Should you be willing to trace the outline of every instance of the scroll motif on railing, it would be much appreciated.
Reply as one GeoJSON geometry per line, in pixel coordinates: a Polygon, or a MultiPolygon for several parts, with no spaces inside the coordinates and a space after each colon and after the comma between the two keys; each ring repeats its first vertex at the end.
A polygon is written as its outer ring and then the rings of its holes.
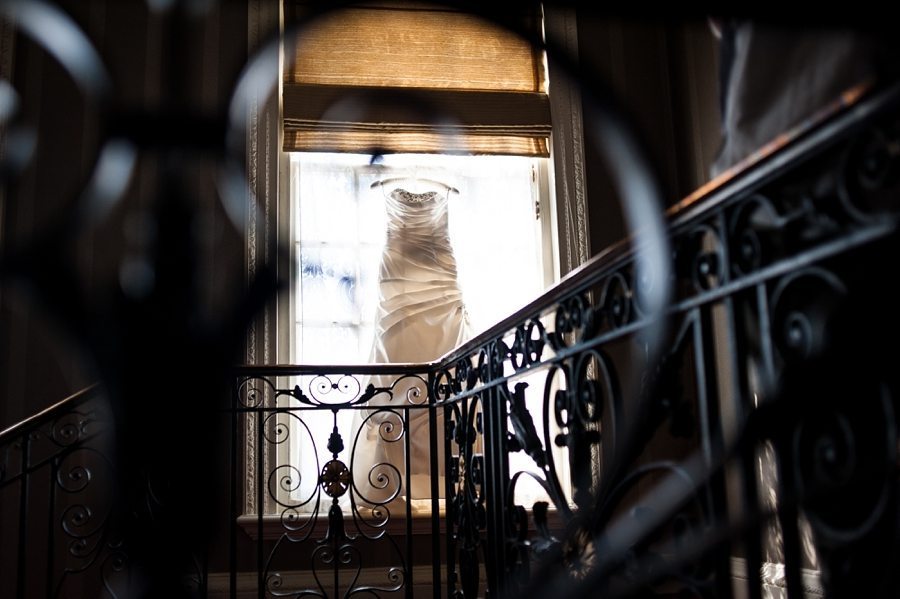
{"type": "Polygon", "coordinates": [[[265,557],[264,577],[268,591],[279,596],[329,596],[340,594],[399,592],[409,584],[410,553],[397,533],[408,535],[413,499],[408,475],[411,425],[427,409],[427,380],[417,375],[363,377],[356,375],[318,375],[300,376],[300,382],[291,387],[279,388],[273,378],[249,377],[240,382],[238,394],[244,407],[244,420],[261,419],[265,451],[274,465],[266,475],[266,497],[277,506],[278,528],[266,523],[266,537],[276,541],[265,557]],[[276,564],[299,559],[305,554],[315,584],[310,587],[294,587],[276,564]],[[378,554],[377,565],[386,559],[397,565],[383,570],[382,583],[372,579],[372,567],[365,563],[378,554]],[[260,388],[268,388],[273,406],[262,405],[260,388]]]}

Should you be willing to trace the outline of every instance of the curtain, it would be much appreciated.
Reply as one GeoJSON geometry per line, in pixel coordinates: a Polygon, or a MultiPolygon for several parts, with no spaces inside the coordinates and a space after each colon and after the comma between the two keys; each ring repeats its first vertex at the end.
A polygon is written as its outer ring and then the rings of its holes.
{"type": "MultiPolygon", "coordinates": [[[[286,47],[283,95],[284,143],[285,151],[461,153],[549,156],[550,115],[543,52],[515,33],[466,13],[433,5],[405,2],[357,5],[303,22],[293,47],[286,47]]],[[[542,21],[532,7],[515,16],[527,34],[537,34],[542,21]]],[[[303,11],[295,5],[289,16],[303,11]]]]}

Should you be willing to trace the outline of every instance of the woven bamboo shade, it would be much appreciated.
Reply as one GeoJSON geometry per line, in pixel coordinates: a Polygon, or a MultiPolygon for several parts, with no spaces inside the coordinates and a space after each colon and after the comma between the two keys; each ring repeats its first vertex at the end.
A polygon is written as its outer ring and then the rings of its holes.
{"type": "MultiPolygon", "coordinates": [[[[481,154],[549,155],[550,122],[542,53],[514,33],[465,13],[432,5],[406,3],[354,6],[315,20],[300,31],[295,49],[286,49],[283,104],[285,151],[455,152],[481,154]]],[[[528,27],[539,27],[539,20],[532,16],[523,19],[528,27]]]]}

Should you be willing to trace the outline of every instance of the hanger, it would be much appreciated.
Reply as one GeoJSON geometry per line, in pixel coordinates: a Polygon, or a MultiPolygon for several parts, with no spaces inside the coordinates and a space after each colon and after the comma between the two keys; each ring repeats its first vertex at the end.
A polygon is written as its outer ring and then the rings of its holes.
{"type": "Polygon", "coordinates": [[[425,178],[407,176],[403,177],[393,177],[377,181],[371,184],[370,189],[392,183],[404,181],[419,181],[440,186],[449,193],[460,193],[458,189],[439,181],[425,178]]]}

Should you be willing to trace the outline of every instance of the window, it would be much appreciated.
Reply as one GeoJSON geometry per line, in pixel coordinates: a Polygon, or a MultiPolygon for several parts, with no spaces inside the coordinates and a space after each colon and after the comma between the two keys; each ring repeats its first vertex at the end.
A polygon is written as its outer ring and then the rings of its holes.
{"type": "Polygon", "coordinates": [[[474,333],[484,330],[542,292],[555,278],[551,251],[553,240],[539,210],[548,200],[540,197],[540,173],[546,169],[545,160],[511,156],[389,155],[376,167],[369,165],[370,155],[292,153],[290,159],[291,196],[292,200],[295,279],[292,285],[295,340],[285,358],[294,363],[363,363],[369,361],[378,293],[377,280],[385,234],[384,195],[394,188],[370,187],[380,180],[412,172],[447,182],[460,191],[452,194],[449,204],[449,227],[461,288],[474,333]]]}
{"type": "MultiPolygon", "coordinates": [[[[479,64],[468,60],[462,51],[495,46],[456,30],[478,20],[451,9],[432,16],[441,34],[400,37],[439,40],[444,64],[418,80],[369,80],[363,86],[345,66],[367,62],[358,58],[390,56],[381,42],[357,44],[357,59],[321,68],[316,77],[304,79],[341,42],[332,34],[318,37],[323,56],[305,62],[300,48],[291,63],[307,67],[285,71],[280,111],[277,96],[249,117],[248,162],[251,166],[251,183],[267,215],[266,222],[249,222],[248,269],[264,257],[274,235],[298,235],[299,250],[293,273],[297,293],[340,299],[343,307],[305,302],[306,314],[291,301],[261,318],[248,337],[248,363],[364,361],[371,346],[373,267],[379,262],[382,227],[344,227],[331,238],[303,235],[298,212],[290,209],[291,186],[331,177],[368,220],[378,215],[366,186],[368,179],[394,169],[422,169],[465,179],[485,170],[478,165],[520,161],[526,191],[520,195],[522,220],[528,233],[509,234],[519,241],[534,244],[507,262],[530,269],[528,276],[505,273],[522,284],[499,295],[507,302],[483,301],[474,296],[491,287],[470,282],[488,271],[470,266],[484,261],[485,246],[454,241],[466,303],[472,307],[473,329],[483,329],[536,295],[562,271],[566,272],[586,258],[586,213],[580,175],[580,99],[564,82],[557,87],[557,104],[548,101],[544,55],[520,43],[514,61],[527,61],[527,68],[513,69],[493,55],[479,64]],[[486,92],[470,81],[502,82],[512,72],[527,74],[526,81],[486,92]],[[559,129],[550,139],[550,110],[560,110],[560,98],[565,100],[559,129]],[[379,170],[368,165],[374,149],[385,156],[379,170]],[[460,69],[475,71],[496,68],[489,76],[471,77],[460,69]],[[560,258],[546,241],[560,234],[560,258]],[[440,151],[497,154],[477,157],[448,155],[440,151]],[[478,42],[453,48],[446,41],[468,39],[478,42]],[[304,159],[291,161],[289,151],[306,151],[304,159]],[[306,351],[312,342],[320,349],[314,359],[306,351]],[[453,114],[435,129],[435,116],[453,114]],[[425,110],[409,110],[411,97],[425,110]],[[275,139],[284,153],[278,163],[275,139]],[[273,128],[283,127],[283,135],[272,135],[273,128]],[[413,157],[400,152],[429,152],[413,157]],[[325,151],[341,151],[325,159],[325,151]],[[341,340],[333,333],[337,321],[341,340]],[[348,360],[351,348],[358,357],[348,360]],[[305,291],[301,274],[308,277],[305,291]],[[444,79],[435,84],[435,73],[444,79]]],[[[452,209],[457,226],[467,212],[469,224],[498,221],[484,212],[493,205],[483,201],[466,210],[462,205],[482,194],[505,196],[486,187],[457,179],[462,193],[452,209]]],[[[413,14],[393,2],[388,6],[354,7],[357,17],[370,10],[358,23],[378,23],[382,42],[398,35],[383,25],[396,17],[399,22],[413,14]]],[[[263,9],[251,9],[251,44],[264,19],[263,9]],[[260,10],[258,23],[254,25],[254,10],[260,10]]],[[[530,7],[519,16],[526,27],[542,26],[530,7]]],[[[573,20],[568,21],[567,40],[575,44],[573,20]]],[[[337,216],[333,210],[317,214],[326,221],[337,216]]],[[[256,431],[248,431],[247,446],[254,447],[256,431]]],[[[359,30],[350,30],[349,41],[362,39],[359,30]]],[[[285,3],[285,15],[294,14],[293,3],[285,3]]],[[[244,512],[253,513],[252,499],[248,498],[244,512]]],[[[252,468],[248,468],[248,485],[253,485],[252,468]]],[[[416,19],[429,11],[415,10],[416,19]]],[[[484,240],[511,236],[487,235],[484,240]]]]}
{"type": "MultiPolygon", "coordinates": [[[[458,190],[449,200],[449,230],[458,269],[458,278],[474,334],[486,329],[539,294],[555,279],[551,250],[553,239],[545,218],[540,218],[540,205],[547,206],[546,189],[546,159],[515,156],[388,155],[377,166],[370,165],[371,156],[355,154],[293,153],[290,157],[291,202],[295,274],[287,309],[294,317],[294,338],[283,359],[300,364],[352,364],[370,362],[374,336],[375,310],[379,299],[378,279],[386,229],[384,188],[376,182],[413,172],[418,176],[444,181],[458,190]]],[[[318,448],[326,447],[332,424],[330,412],[304,413],[303,418],[318,448]]],[[[315,471],[316,465],[309,435],[299,430],[290,449],[300,471],[315,471]]],[[[313,491],[315,480],[306,480],[293,490],[296,497],[306,497],[313,491]]],[[[344,438],[354,437],[349,414],[338,416],[344,438]]],[[[307,389],[311,380],[292,381],[307,389]]],[[[421,356],[423,362],[439,356],[421,356]]]]}

